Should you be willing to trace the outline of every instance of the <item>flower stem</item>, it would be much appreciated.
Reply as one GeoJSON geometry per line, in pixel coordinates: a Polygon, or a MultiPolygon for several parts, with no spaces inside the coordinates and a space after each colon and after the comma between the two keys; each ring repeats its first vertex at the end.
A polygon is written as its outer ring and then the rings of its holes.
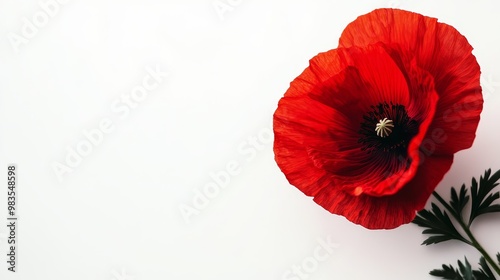
{"type": "Polygon", "coordinates": [[[480,244],[476,239],[472,233],[469,227],[464,225],[463,221],[459,221],[462,227],[466,233],[472,243],[472,246],[476,248],[482,255],[485,259],[496,272],[500,277],[500,268],[491,257],[480,244]]]}
{"type": "Polygon", "coordinates": [[[478,250],[493,269],[500,277],[500,268],[491,257],[480,244],[476,239],[470,229],[470,225],[465,223],[462,216],[454,211],[454,210],[437,192],[433,192],[433,194],[438,200],[453,216],[457,220],[459,224],[466,234],[469,239],[464,242],[472,246],[478,250]]]}

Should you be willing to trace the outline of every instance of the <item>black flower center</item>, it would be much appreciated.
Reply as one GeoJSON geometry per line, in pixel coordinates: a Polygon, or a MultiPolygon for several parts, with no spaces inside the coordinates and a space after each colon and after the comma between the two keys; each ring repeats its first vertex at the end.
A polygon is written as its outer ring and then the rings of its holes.
{"type": "Polygon", "coordinates": [[[385,155],[402,156],[406,158],[408,145],[411,140],[418,132],[419,127],[418,122],[408,116],[405,106],[397,104],[380,103],[375,106],[371,106],[372,110],[363,116],[363,120],[359,131],[360,137],[358,142],[363,144],[362,149],[370,153],[376,153],[383,152],[385,155]]]}

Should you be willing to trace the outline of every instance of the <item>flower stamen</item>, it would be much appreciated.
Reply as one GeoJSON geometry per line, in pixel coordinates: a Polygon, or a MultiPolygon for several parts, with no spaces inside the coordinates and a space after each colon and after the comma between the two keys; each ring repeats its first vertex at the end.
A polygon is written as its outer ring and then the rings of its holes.
{"type": "Polygon", "coordinates": [[[394,128],[394,125],[392,120],[388,120],[387,118],[382,119],[378,121],[380,122],[376,124],[375,132],[377,133],[377,136],[384,138],[388,136],[392,131],[392,128],[394,128]]]}
{"type": "Polygon", "coordinates": [[[359,131],[360,137],[357,142],[362,143],[362,150],[368,151],[366,153],[380,152],[385,155],[391,154],[397,157],[401,156],[406,157],[409,143],[414,136],[418,133],[419,123],[415,120],[409,117],[404,105],[389,103],[378,103],[380,104],[371,106],[372,110],[363,115],[363,121],[360,125],[359,131]]]}

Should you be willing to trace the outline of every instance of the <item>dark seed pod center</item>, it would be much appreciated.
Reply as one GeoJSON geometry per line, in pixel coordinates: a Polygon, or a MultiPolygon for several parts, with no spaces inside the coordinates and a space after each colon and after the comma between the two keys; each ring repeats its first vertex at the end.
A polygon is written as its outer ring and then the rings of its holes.
{"type": "Polygon", "coordinates": [[[375,106],[371,106],[372,110],[367,113],[363,116],[363,121],[358,132],[360,136],[358,142],[363,144],[362,149],[370,153],[378,153],[391,154],[395,156],[407,157],[407,150],[410,140],[418,133],[419,123],[408,116],[405,106],[397,104],[380,103],[375,106]]]}

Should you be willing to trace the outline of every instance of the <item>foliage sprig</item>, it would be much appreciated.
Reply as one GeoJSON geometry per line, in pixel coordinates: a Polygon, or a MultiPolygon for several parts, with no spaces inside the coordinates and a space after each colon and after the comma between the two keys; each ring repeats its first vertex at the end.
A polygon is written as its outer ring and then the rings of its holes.
{"type": "Polygon", "coordinates": [[[479,262],[480,268],[477,270],[473,270],[466,257],[464,263],[458,261],[458,269],[450,265],[442,265],[441,269],[432,270],[430,274],[444,279],[457,280],[496,280],[492,268],[500,277],[500,252],[496,255],[498,263],[496,263],[475,238],[471,230],[471,226],[477,217],[489,213],[500,212],[500,203],[499,205],[500,192],[493,189],[499,185],[500,175],[500,170],[491,175],[491,169],[487,169],[479,181],[472,177],[469,196],[468,190],[464,183],[458,192],[453,186],[449,202],[446,202],[437,192],[433,192],[433,195],[444,209],[443,209],[435,203],[431,203],[431,210],[421,210],[413,221],[416,225],[426,228],[422,233],[430,236],[423,241],[422,245],[428,245],[435,244],[451,240],[457,240],[472,246],[478,250],[482,255],[479,262]],[[457,223],[465,234],[460,233],[456,226],[457,223]],[[470,201],[470,209],[469,214],[465,213],[470,201]],[[452,222],[452,217],[456,223],[452,222]]]}

